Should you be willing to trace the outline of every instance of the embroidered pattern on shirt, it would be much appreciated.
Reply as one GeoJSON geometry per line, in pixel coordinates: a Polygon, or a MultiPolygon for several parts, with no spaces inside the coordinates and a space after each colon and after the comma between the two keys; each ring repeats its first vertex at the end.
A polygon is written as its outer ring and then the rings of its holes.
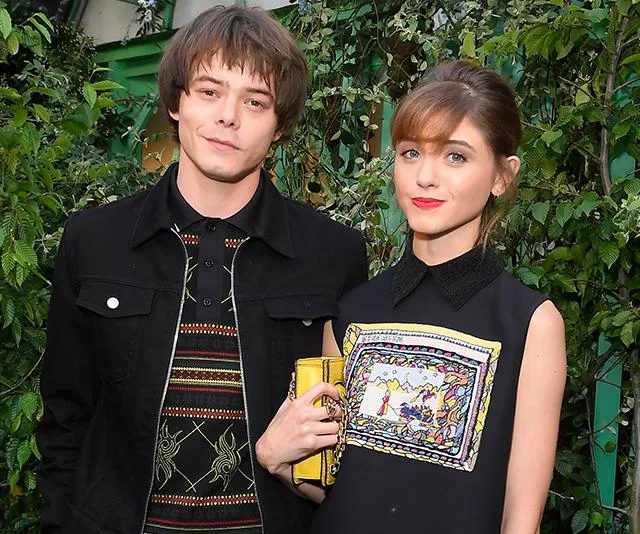
{"type": "Polygon", "coordinates": [[[345,335],[344,352],[346,358],[345,377],[350,416],[347,431],[347,443],[383,452],[466,471],[474,470],[490,401],[492,388],[502,343],[485,340],[452,330],[435,326],[399,323],[350,324],[345,335]]]}
{"type": "Polygon", "coordinates": [[[247,238],[244,238],[240,239],[225,239],[225,247],[230,248],[236,248],[240,246],[246,239],[247,238]]]}
{"type": "Polygon", "coordinates": [[[181,237],[184,243],[188,245],[198,245],[200,242],[200,236],[195,234],[185,233],[186,234],[181,234],[181,237]]]}
{"type": "Polygon", "coordinates": [[[217,324],[203,323],[189,323],[180,325],[180,334],[206,334],[217,335],[236,336],[237,332],[236,328],[230,326],[217,324]]]}

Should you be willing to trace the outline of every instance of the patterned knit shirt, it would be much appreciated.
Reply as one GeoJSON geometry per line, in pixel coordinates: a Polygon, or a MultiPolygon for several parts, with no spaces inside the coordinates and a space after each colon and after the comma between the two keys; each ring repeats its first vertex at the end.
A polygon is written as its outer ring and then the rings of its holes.
{"type": "Polygon", "coordinates": [[[150,534],[185,532],[212,533],[227,532],[250,534],[262,532],[260,513],[256,497],[245,413],[237,329],[231,294],[231,268],[234,255],[244,239],[251,235],[253,206],[258,203],[262,190],[261,186],[248,205],[231,218],[224,220],[203,217],[187,204],[178,191],[174,178],[169,200],[169,207],[187,252],[188,260],[187,282],[180,328],[167,391],[162,410],[157,446],[154,478],[144,532],[150,534]]]}

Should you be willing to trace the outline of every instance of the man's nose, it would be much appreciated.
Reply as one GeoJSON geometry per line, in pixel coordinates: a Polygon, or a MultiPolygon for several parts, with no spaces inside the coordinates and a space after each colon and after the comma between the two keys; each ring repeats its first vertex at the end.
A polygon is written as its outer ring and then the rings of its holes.
{"type": "Polygon", "coordinates": [[[238,106],[238,100],[231,96],[228,96],[220,101],[220,105],[217,110],[217,115],[216,120],[218,124],[228,127],[235,128],[239,127],[238,106]]]}

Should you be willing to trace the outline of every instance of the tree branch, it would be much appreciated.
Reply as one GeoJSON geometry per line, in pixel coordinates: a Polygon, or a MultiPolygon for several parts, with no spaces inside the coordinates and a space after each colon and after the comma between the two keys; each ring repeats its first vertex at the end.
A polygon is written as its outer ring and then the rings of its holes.
{"type": "Polygon", "coordinates": [[[609,195],[611,190],[611,179],[609,167],[610,132],[608,123],[611,115],[610,108],[614,92],[614,88],[617,70],[621,55],[624,47],[623,40],[623,36],[629,22],[629,17],[624,17],[621,23],[618,35],[616,39],[615,49],[610,59],[609,70],[607,77],[605,93],[605,104],[607,108],[605,115],[605,121],[601,131],[600,161],[601,181],[605,195],[609,195]]]}
{"type": "Polygon", "coordinates": [[[640,77],[637,77],[633,79],[626,82],[614,89],[614,94],[618,92],[620,90],[630,85],[639,81],[640,81],[640,77]]]}

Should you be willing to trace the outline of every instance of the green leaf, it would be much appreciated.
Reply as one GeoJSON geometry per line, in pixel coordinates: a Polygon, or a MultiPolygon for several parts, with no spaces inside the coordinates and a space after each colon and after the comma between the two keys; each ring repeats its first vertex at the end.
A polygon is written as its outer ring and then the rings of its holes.
{"type": "Polygon", "coordinates": [[[42,457],[40,452],[37,446],[37,442],[35,438],[35,436],[31,436],[29,443],[31,450],[35,457],[40,461],[42,457]]]}
{"type": "Polygon", "coordinates": [[[541,140],[548,146],[550,146],[553,142],[562,137],[563,133],[561,131],[557,130],[550,130],[541,135],[541,140]]]}
{"type": "Polygon", "coordinates": [[[54,32],[55,30],[53,24],[44,13],[38,12],[33,15],[34,17],[38,17],[44,24],[48,26],[51,31],[54,32]]]}
{"type": "Polygon", "coordinates": [[[0,87],[0,98],[5,98],[14,102],[15,102],[21,99],[21,97],[20,93],[13,88],[5,87],[0,87]]]}
{"type": "Polygon", "coordinates": [[[610,9],[598,8],[593,8],[591,9],[584,9],[583,14],[584,18],[595,24],[602,22],[610,13],[610,9]]]}
{"type": "Polygon", "coordinates": [[[32,452],[30,448],[28,440],[24,440],[19,443],[16,453],[16,458],[21,469],[31,456],[32,452]]]}
{"type": "Polygon", "coordinates": [[[110,80],[103,80],[90,84],[90,87],[97,91],[114,90],[125,89],[122,85],[110,80]]]}
{"type": "Polygon", "coordinates": [[[575,100],[575,106],[579,106],[588,102],[592,99],[589,93],[589,86],[587,82],[579,87],[576,93],[575,100]]]}
{"type": "Polygon", "coordinates": [[[24,479],[27,490],[31,491],[35,489],[37,485],[36,477],[34,472],[30,470],[26,471],[24,475],[24,479]]]}
{"type": "Polygon", "coordinates": [[[575,462],[574,455],[570,451],[562,450],[558,452],[555,463],[555,468],[558,473],[563,477],[568,477],[572,472],[575,466],[575,462]]]}
{"type": "Polygon", "coordinates": [[[19,107],[14,109],[14,115],[12,120],[14,128],[19,128],[24,125],[28,117],[28,113],[26,108],[22,107],[19,107]]]}
{"type": "Polygon", "coordinates": [[[635,314],[633,310],[626,309],[617,313],[612,319],[611,324],[616,327],[622,326],[629,322],[634,318],[635,318],[635,314]]]}
{"type": "Polygon", "coordinates": [[[526,285],[530,286],[539,287],[539,283],[542,275],[536,273],[527,267],[518,267],[514,272],[515,276],[526,285]]]}
{"type": "Polygon", "coordinates": [[[582,531],[587,527],[588,523],[588,517],[589,519],[588,512],[584,509],[579,509],[574,515],[571,522],[571,526],[573,534],[576,534],[582,531]]]}
{"type": "Polygon", "coordinates": [[[94,106],[97,98],[97,93],[95,89],[89,84],[85,83],[82,91],[85,99],[91,108],[94,106]]]}
{"type": "Polygon", "coordinates": [[[3,252],[1,259],[2,270],[3,270],[6,276],[15,268],[16,263],[14,254],[12,250],[6,248],[3,252]]]}
{"type": "Polygon", "coordinates": [[[549,201],[539,202],[532,205],[530,210],[534,218],[535,219],[542,224],[544,224],[547,218],[549,212],[550,206],[549,201]]]}
{"type": "Polygon", "coordinates": [[[21,395],[19,401],[21,410],[28,420],[33,420],[33,417],[39,408],[40,404],[39,398],[37,394],[32,392],[28,392],[21,395]]]}
{"type": "Polygon", "coordinates": [[[20,475],[20,471],[18,470],[12,470],[9,475],[8,480],[10,486],[12,487],[17,486],[19,481],[20,475]]]}
{"type": "Polygon", "coordinates": [[[599,197],[597,193],[592,191],[581,194],[579,198],[580,203],[575,209],[575,213],[578,217],[581,214],[589,215],[599,204],[599,197]]]}
{"type": "Polygon", "coordinates": [[[528,54],[532,56],[539,55],[546,58],[548,57],[552,49],[554,41],[554,31],[545,25],[539,25],[530,30],[525,36],[523,43],[526,48],[528,54]]]}
{"type": "Polygon", "coordinates": [[[637,62],[640,62],[640,53],[636,53],[638,54],[633,54],[625,58],[620,64],[621,66],[637,62]]]}
{"type": "Polygon", "coordinates": [[[612,136],[615,142],[616,141],[625,136],[630,130],[632,126],[628,123],[621,123],[616,125],[616,126],[612,128],[612,136]]]}
{"type": "Polygon", "coordinates": [[[47,42],[51,44],[51,36],[49,30],[40,23],[33,18],[28,19],[44,37],[47,42]]]}
{"type": "Polygon", "coordinates": [[[4,7],[0,7],[0,34],[2,35],[3,39],[7,39],[10,34],[12,30],[12,24],[11,17],[8,11],[4,7]]]}
{"type": "Polygon", "coordinates": [[[469,31],[464,37],[461,49],[460,49],[463,56],[472,58],[476,58],[476,48],[475,35],[469,31]]]}
{"type": "Polygon", "coordinates": [[[10,55],[14,55],[18,52],[20,45],[16,32],[11,32],[11,33],[6,40],[6,48],[10,55]]]}
{"type": "Polygon", "coordinates": [[[573,213],[573,206],[569,203],[564,203],[557,206],[555,219],[561,227],[564,227],[567,221],[572,217],[573,213]]]}
{"type": "Polygon", "coordinates": [[[15,253],[16,259],[20,264],[30,266],[36,266],[38,262],[37,255],[32,246],[25,242],[21,240],[17,240],[15,243],[15,253]]]}
{"type": "Polygon", "coordinates": [[[628,320],[622,327],[620,334],[620,339],[627,348],[635,342],[634,329],[634,322],[628,320]]]}
{"type": "Polygon", "coordinates": [[[628,197],[637,197],[640,193],[640,179],[633,179],[625,181],[623,188],[628,197]]]}
{"type": "Polygon", "coordinates": [[[50,115],[47,109],[43,106],[39,104],[35,104],[34,107],[35,112],[39,118],[40,117],[45,123],[50,123],[50,115]]]}
{"type": "Polygon", "coordinates": [[[619,249],[616,243],[610,242],[605,242],[600,245],[599,254],[601,259],[607,266],[609,268],[618,260],[619,256],[619,249]]]}
{"type": "Polygon", "coordinates": [[[11,426],[11,432],[15,434],[18,430],[20,427],[22,420],[22,413],[19,413],[13,420],[11,426]]]}
{"type": "MultiPolygon", "coordinates": [[[[12,322],[11,326],[11,330],[16,346],[20,345],[22,337],[22,325],[17,319],[12,322]]],[[[20,280],[22,281],[18,281],[18,285],[21,286],[24,280],[20,280]]]]}

